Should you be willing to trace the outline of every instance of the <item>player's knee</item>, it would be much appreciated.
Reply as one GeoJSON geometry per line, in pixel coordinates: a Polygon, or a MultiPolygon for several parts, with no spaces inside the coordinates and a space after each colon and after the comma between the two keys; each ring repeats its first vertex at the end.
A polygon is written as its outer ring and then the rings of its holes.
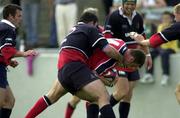
{"type": "Polygon", "coordinates": [[[15,103],[15,98],[13,97],[9,97],[11,98],[5,98],[5,100],[3,102],[3,107],[12,108],[14,107],[15,103]]]}
{"type": "Polygon", "coordinates": [[[113,93],[113,96],[117,99],[115,100],[119,100],[118,101],[125,97],[128,93],[128,91],[120,91],[122,92],[117,91],[113,93]]]}
{"type": "Polygon", "coordinates": [[[59,98],[60,100],[60,97],[58,95],[49,93],[46,95],[49,100],[51,103],[51,104],[55,103],[59,98]]]}

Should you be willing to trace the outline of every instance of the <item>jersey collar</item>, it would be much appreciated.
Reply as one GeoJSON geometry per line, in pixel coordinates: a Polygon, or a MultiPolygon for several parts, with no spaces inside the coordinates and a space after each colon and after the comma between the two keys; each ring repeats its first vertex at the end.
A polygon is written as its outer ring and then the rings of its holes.
{"type": "Polygon", "coordinates": [[[119,7],[119,14],[125,18],[127,18],[130,25],[132,25],[132,21],[133,19],[136,15],[137,14],[135,10],[133,11],[132,16],[132,20],[127,17],[127,16],[123,14],[123,8],[121,7],[119,7]]]}
{"type": "Polygon", "coordinates": [[[9,21],[5,19],[3,19],[0,21],[9,25],[14,28],[16,28],[14,24],[13,24],[9,21]]]}

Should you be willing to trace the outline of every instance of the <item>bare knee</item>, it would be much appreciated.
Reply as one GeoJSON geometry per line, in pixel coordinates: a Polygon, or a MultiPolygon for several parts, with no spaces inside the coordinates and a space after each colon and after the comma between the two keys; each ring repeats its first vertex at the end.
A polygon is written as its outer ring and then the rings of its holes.
{"type": "Polygon", "coordinates": [[[51,104],[53,104],[58,101],[59,98],[60,100],[60,96],[59,95],[54,93],[55,92],[48,92],[50,93],[46,94],[47,98],[50,100],[51,104]]]}
{"type": "Polygon", "coordinates": [[[75,96],[73,96],[69,102],[70,105],[71,103],[71,106],[76,107],[76,105],[80,102],[80,98],[75,96]]]}
{"type": "Polygon", "coordinates": [[[12,109],[13,108],[15,104],[15,100],[14,96],[10,96],[12,97],[6,97],[3,103],[3,107],[5,108],[9,108],[12,109]]]}
{"type": "Polygon", "coordinates": [[[118,90],[114,92],[113,93],[113,97],[118,101],[119,101],[123,98],[128,95],[129,89],[128,88],[121,91],[118,91],[118,90]]]}
{"type": "Polygon", "coordinates": [[[62,97],[60,96],[62,96],[67,93],[59,82],[60,81],[56,80],[55,81],[52,87],[46,96],[47,96],[51,103],[53,104],[54,103],[62,97]]]}

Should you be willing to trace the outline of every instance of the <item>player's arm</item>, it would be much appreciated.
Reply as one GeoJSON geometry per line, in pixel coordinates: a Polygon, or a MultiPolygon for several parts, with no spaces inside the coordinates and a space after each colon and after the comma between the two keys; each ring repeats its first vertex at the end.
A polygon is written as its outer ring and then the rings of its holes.
{"type": "Polygon", "coordinates": [[[118,61],[122,61],[122,57],[123,58],[121,54],[116,49],[109,45],[108,41],[106,40],[102,34],[103,33],[101,33],[96,29],[98,28],[93,28],[91,31],[90,35],[88,36],[91,37],[90,43],[92,44],[92,47],[96,48],[100,48],[105,54],[111,58],[112,58],[118,61]]]}
{"type": "Polygon", "coordinates": [[[29,50],[24,52],[20,51],[16,51],[16,54],[15,52],[14,57],[22,57],[33,56],[37,55],[37,52],[34,50],[29,50]]]}
{"type": "Polygon", "coordinates": [[[146,46],[150,46],[154,48],[161,45],[162,44],[166,42],[162,39],[162,38],[159,33],[157,33],[151,36],[150,39],[145,39],[143,35],[138,34],[135,32],[130,32],[129,35],[132,39],[136,40],[138,44],[139,43],[141,45],[146,46]]]}
{"type": "Polygon", "coordinates": [[[36,55],[37,53],[33,50],[29,50],[25,52],[18,51],[16,48],[10,45],[11,46],[5,46],[1,49],[1,53],[3,56],[7,65],[11,65],[11,59],[15,57],[24,57],[32,55],[36,55]]]}
{"type": "Polygon", "coordinates": [[[106,55],[117,60],[117,61],[122,62],[123,57],[115,48],[108,44],[102,49],[102,50],[106,55]]]}

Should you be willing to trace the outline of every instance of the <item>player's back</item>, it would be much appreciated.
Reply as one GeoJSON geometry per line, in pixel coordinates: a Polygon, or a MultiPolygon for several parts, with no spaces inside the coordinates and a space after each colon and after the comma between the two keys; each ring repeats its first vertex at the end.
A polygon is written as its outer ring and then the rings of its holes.
{"type": "MultiPolygon", "coordinates": [[[[93,70],[95,70],[98,74],[102,74],[105,70],[107,70],[112,67],[116,65],[115,64],[116,60],[111,58],[107,56],[104,52],[97,48],[93,53],[93,54],[90,58],[88,63],[90,68],[93,70]]],[[[119,53],[123,55],[124,53],[127,49],[126,45],[123,40],[113,38],[109,38],[108,40],[107,38],[108,43],[113,47],[119,51],[119,53]]]]}

